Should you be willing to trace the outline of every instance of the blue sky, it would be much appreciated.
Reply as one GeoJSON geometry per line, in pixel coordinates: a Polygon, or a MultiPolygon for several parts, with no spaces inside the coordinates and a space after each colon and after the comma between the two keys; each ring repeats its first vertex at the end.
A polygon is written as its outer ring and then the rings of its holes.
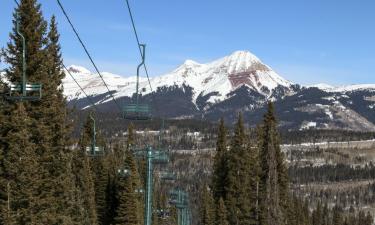
{"type": "MultiPolygon", "coordinates": [[[[375,83],[373,68],[375,64],[375,31],[374,27],[375,15],[375,1],[371,0],[356,1],[352,0],[270,0],[255,1],[245,0],[164,0],[155,1],[145,0],[130,0],[141,41],[147,44],[147,63],[152,76],[159,75],[172,70],[183,63],[185,59],[191,59],[203,63],[225,56],[237,50],[248,50],[254,54],[288,80],[301,84],[326,83],[338,85],[360,83],[375,83]]],[[[140,59],[126,6],[124,0],[101,1],[97,0],[61,0],[98,65],[99,69],[128,76],[135,73],[137,63],[140,59]]],[[[76,64],[93,69],[54,0],[39,0],[46,18],[55,13],[58,20],[64,59],[67,65],[76,64]]],[[[5,46],[11,26],[11,14],[15,5],[12,0],[0,0],[0,47],[5,46]]]]}

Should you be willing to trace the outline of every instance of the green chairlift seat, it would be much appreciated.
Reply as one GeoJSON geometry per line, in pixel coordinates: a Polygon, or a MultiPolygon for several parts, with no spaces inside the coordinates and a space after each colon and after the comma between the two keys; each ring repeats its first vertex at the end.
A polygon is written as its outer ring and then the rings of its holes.
{"type": "Polygon", "coordinates": [[[176,176],[177,177],[175,173],[165,171],[161,171],[163,172],[160,172],[159,176],[161,177],[159,178],[165,181],[172,181],[176,180],[176,176]]]}
{"type": "Polygon", "coordinates": [[[156,164],[165,164],[169,163],[170,157],[169,159],[169,155],[166,151],[162,150],[156,150],[155,152],[154,150],[153,163],[156,164]]]}
{"type": "MultiPolygon", "coordinates": [[[[147,120],[151,119],[151,109],[149,105],[140,103],[139,76],[139,72],[140,68],[144,65],[145,61],[145,45],[141,43],[140,47],[142,48],[142,62],[138,65],[137,70],[136,90],[135,95],[135,103],[128,104],[124,106],[123,111],[123,115],[124,119],[129,120],[136,120],[134,121],[141,120],[147,120]]],[[[144,87],[141,91],[145,91],[144,87]]]]}
{"type": "Polygon", "coordinates": [[[42,85],[40,84],[25,84],[25,87],[21,84],[10,84],[9,89],[9,94],[6,99],[18,101],[17,100],[21,101],[25,100],[26,101],[37,101],[41,99],[42,95],[42,85]]]}
{"type": "Polygon", "coordinates": [[[187,193],[186,192],[179,189],[175,190],[173,190],[169,193],[171,198],[169,202],[170,204],[175,206],[178,210],[178,225],[190,225],[191,223],[191,214],[190,212],[188,198],[189,198],[187,193]]]}
{"type": "Polygon", "coordinates": [[[145,104],[129,104],[123,107],[123,117],[128,120],[149,120],[151,117],[151,110],[149,105],[145,104]]]}
{"type": "Polygon", "coordinates": [[[42,85],[40,84],[33,84],[27,83],[26,70],[26,42],[25,38],[22,34],[19,29],[19,15],[17,11],[16,16],[16,28],[17,34],[21,37],[22,41],[22,74],[21,83],[11,84],[9,86],[9,94],[5,97],[9,100],[18,101],[37,101],[41,99],[42,95],[42,85]]]}
{"type": "Polygon", "coordinates": [[[91,157],[100,157],[104,155],[104,151],[103,148],[96,146],[87,146],[86,149],[86,154],[91,157]]]}

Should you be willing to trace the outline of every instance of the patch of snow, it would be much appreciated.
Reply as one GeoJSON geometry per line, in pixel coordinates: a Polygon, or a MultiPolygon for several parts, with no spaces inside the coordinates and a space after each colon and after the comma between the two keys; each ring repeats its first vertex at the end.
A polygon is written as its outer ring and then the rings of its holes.
{"type": "Polygon", "coordinates": [[[322,83],[313,85],[304,86],[308,88],[311,87],[315,87],[327,92],[338,93],[338,92],[342,92],[342,93],[355,91],[364,90],[368,90],[375,91],[375,84],[366,84],[348,85],[340,86],[336,87],[328,84],[322,83]]]}
{"type": "Polygon", "coordinates": [[[308,122],[306,122],[306,121],[302,123],[300,130],[310,129],[311,128],[315,128],[317,125],[317,123],[312,121],[308,122]]]}
{"type": "Polygon", "coordinates": [[[335,97],[333,96],[330,96],[326,97],[321,98],[325,100],[334,101],[335,99],[335,97]]]}
{"type": "Polygon", "coordinates": [[[328,91],[335,88],[335,87],[325,83],[319,83],[317,84],[305,86],[307,88],[315,87],[316,88],[326,91],[328,91]]]}

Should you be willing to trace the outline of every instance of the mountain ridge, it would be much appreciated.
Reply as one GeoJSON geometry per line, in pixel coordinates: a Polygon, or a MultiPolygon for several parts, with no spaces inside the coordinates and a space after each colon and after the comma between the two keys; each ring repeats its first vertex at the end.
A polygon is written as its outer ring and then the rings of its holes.
{"type": "MultiPolygon", "coordinates": [[[[208,63],[201,63],[191,60],[187,60],[170,72],[150,79],[153,90],[150,89],[148,79],[140,76],[140,89],[146,89],[141,93],[140,100],[154,108],[153,115],[157,117],[162,117],[179,119],[188,118],[203,119],[213,121],[223,118],[231,122],[235,121],[237,114],[243,112],[245,120],[251,124],[256,124],[262,119],[267,101],[274,101],[280,126],[286,129],[347,129],[354,130],[375,131],[375,84],[362,84],[341,86],[337,87],[325,84],[318,84],[307,86],[302,86],[285,79],[275,72],[272,68],[248,51],[236,51],[229,55],[208,63]]],[[[101,73],[111,92],[109,93],[98,74],[93,73],[84,67],[73,65],[67,68],[90,97],[90,102],[68,74],[63,81],[64,91],[70,106],[74,106],[78,109],[88,109],[92,100],[100,110],[111,112],[117,109],[111,97],[112,94],[122,106],[132,102],[136,84],[136,76],[125,77],[107,72],[101,73]]]]}

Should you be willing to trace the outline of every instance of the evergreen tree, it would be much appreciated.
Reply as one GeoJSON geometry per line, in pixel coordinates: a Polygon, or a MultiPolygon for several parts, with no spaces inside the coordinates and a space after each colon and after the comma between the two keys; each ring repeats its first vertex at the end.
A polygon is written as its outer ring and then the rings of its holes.
{"type": "Polygon", "coordinates": [[[40,197],[37,192],[35,181],[39,179],[37,157],[35,150],[36,146],[30,141],[31,137],[29,130],[32,125],[31,121],[28,117],[23,103],[19,103],[11,106],[12,114],[8,112],[0,122],[1,132],[2,130],[1,146],[3,157],[1,164],[2,170],[1,184],[5,195],[2,199],[1,210],[1,217],[4,224],[14,225],[19,224],[37,224],[37,215],[33,208],[37,203],[40,197]]]}
{"type": "MultiPolygon", "coordinates": [[[[74,196],[71,190],[74,189],[74,184],[73,177],[69,168],[70,153],[66,147],[68,139],[68,129],[66,123],[66,103],[60,86],[63,75],[61,71],[61,58],[58,40],[58,35],[54,18],[52,21],[49,34],[46,36],[47,28],[47,24],[42,15],[39,4],[34,0],[22,0],[19,7],[16,9],[20,17],[20,30],[26,40],[26,73],[28,82],[33,83],[39,83],[43,85],[43,94],[40,101],[23,103],[25,109],[26,115],[30,120],[31,125],[28,131],[30,135],[30,142],[34,144],[35,158],[37,165],[35,173],[39,175],[39,179],[33,179],[34,188],[33,192],[39,195],[34,197],[37,199],[31,211],[35,216],[37,223],[50,224],[72,224],[74,202],[74,196]]],[[[22,72],[22,41],[20,36],[16,31],[16,13],[15,15],[13,32],[10,35],[10,41],[3,53],[5,60],[10,66],[6,71],[6,76],[12,83],[19,83],[22,72]]]]}
{"type": "Polygon", "coordinates": [[[216,212],[215,225],[229,225],[227,218],[227,212],[224,201],[222,198],[220,198],[218,203],[216,212]]]}
{"type": "Polygon", "coordinates": [[[247,147],[248,142],[246,139],[245,128],[244,128],[242,115],[240,113],[236,126],[235,124],[234,136],[232,137],[229,154],[228,163],[228,167],[227,184],[225,188],[226,194],[225,204],[227,208],[228,212],[228,220],[230,224],[250,224],[252,223],[250,195],[251,191],[250,177],[250,154],[247,147]]]}
{"type": "Polygon", "coordinates": [[[134,185],[138,182],[136,180],[132,180],[136,177],[133,173],[132,167],[136,165],[133,157],[131,153],[126,155],[125,161],[125,165],[129,168],[131,174],[127,176],[122,177],[118,180],[117,187],[117,197],[118,205],[116,209],[116,215],[114,219],[114,224],[123,225],[137,225],[141,224],[139,213],[139,204],[136,191],[137,187],[134,185]]]}
{"type": "Polygon", "coordinates": [[[228,158],[227,160],[228,155],[227,150],[227,140],[226,142],[227,131],[224,124],[224,120],[222,119],[221,118],[218,132],[218,136],[216,146],[216,153],[214,159],[213,167],[212,184],[212,188],[213,196],[216,203],[221,198],[225,199],[226,197],[225,189],[227,180],[227,174],[228,170],[227,166],[228,158]]]}
{"type": "Polygon", "coordinates": [[[128,128],[128,134],[126,146],[126,149],[123,156],[122,155],[123,162],[120,166],[120,169],[127,169],[130,173],[125,177],[118,177],[116,187],[116,193],[117,204],[115,212],[114,224],[141,224],[143,220],[142,214],[141,197],[139,192],[142,188],[139,174],[136,161],[135,161],[131,147],[135,143],[134,128],[132,124],[128,128]]]}
{"type": "Polygon", "coordinates": [[[208,190],[206,185],[204,185],[201,192],[200,212],[200,220],[201,218],[200,224],[205,225],[214,225],[215,217],[215,211],[213,207],[213,201],[212,196],[208,190]]]}
{"type": "Polygon", "coordinates": [[[283,163],[283,159],[280,147],[280,143],[277,128],[277,123],[274,114],[274,108],[271,102],[268,105],[268,110],[264,117],[261,135],[259,138],[260,140],[260,161],[261,165],[260,186],[260,208],[259,221],[261,225],[282,225],[286,223],[287,217],[285,216],[288,204],[288,184],[286,170],[283,163]]]}
{"type": "Polygon", "coordinates": [[[82,218],[82,224],[93,225],[97,225],[98,221],[96,207],[94,177],[93,179],[90,160],[86,153],[86,147],[90,145],[91,141],[92,131],[92,126],[91,122],[88,118],[84,125],[81,136],[79,142],[79,149],[74,153],[73,160],[73,171],[75,175],[76,190],[76,195],[78,200],[80,200],[80,207],[78,211],[82,218]]]}
{"type": "MultiPolygon", "coordinates": [[[[248,204],[250,204],[250,224],[257,224],[259,219],[258,217],[259,213],[259,185],[261,169],[259,161],[259,148],[258,148],[256,143],[251,143],[250,141],[246,144],[248,145],[246,151],[246,156],[248,167],[248,176],[249,182],[248,180],[249,185],[247,191],[248,189],[249,194],[248,195],[248,204]]],[[[251,138],[248,139],[251,140],[251,138]]]]}

